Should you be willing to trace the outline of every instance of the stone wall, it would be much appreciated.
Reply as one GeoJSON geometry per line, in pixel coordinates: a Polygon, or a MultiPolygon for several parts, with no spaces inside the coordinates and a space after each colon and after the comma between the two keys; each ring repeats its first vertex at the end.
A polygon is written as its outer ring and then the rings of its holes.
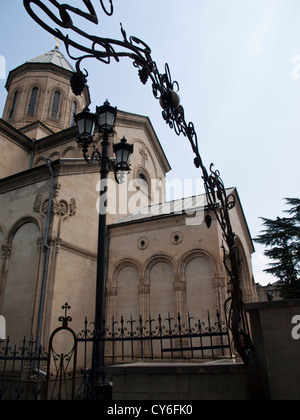
{"type": "MultiPolygon", "coordinates": [[[[112,378],[113,384],[113,399],[118,400],[243,400],[254,398],[248,393],[247,376],[243,364],[222,360],[200,364],[196,363],[141,363],[110,367],[108,371],[112,378]]],[[[260,400],[300,400],[300,300],[283,301],[254,303],[245,305],[249,314],[256,360],[256,372],[254,371],[258,392],[254,397],[260,400]]]]}
{"type": "Polygon", "coordinates": [[[297,332],[300,328],[296,326],[300,319],[300,300],[284,300],[282,301],[267,302],[255,303],[246,305],[246,309],[249,313],[257,366],[257,373],[259,382],[261,399],[282,400],[300,400],[300,336],[297,332]]]}
{"type": "Polygon", "coordinates": [[[249,396],[247,390],[244,368],[243,364],[233,363],[228,363],[220,361],[219,363],[204,363],[200,364],[186,363],[173,363],[168,364],[142,363],[112,367],[108,369],[109,374],[112,375],[113,385],[113,400],[137,400],[180,401],[221,400],[247,400],[249,396]]]}

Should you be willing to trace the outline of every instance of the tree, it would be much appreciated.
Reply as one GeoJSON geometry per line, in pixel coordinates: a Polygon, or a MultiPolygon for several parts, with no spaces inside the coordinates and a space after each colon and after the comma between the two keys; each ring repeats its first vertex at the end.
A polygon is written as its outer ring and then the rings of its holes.
{"type": "Polygon", "coordinates": [[[262,218],[264,228],[261,232],[253,241],[268,246],[264,253],[267,257],[273,260],[264,271],[273,275],[284,283],[280,291],[282,297],[286,299],[293,298],[300,298],[300,199],[296,198],[285,198],[286,204],[291,207],[283,212],[289,215],[289,217],[278,217],[274,220],[270,219],[262,218]]]}

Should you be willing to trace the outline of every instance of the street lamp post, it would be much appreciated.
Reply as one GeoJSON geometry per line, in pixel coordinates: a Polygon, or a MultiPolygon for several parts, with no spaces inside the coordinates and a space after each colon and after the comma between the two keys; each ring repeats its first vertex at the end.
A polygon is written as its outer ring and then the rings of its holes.
{"type": "MultiPolygon", "coordinates": [[[[78,128],[78,137],[77,142],[83,153],[85,159],[89,164],[96,160],[100,165],[100,203],[105,202],[101,200],[102,195],[106,193],[108,173],[113,169],[115,176],[118,183],[117,174],[121,171],[129,171],[129,163],[130,157],[133,152],[133,145],[128,144],[124,136],[119,144],[113,144],[113,149],[117,158],[112,160],[109,156],[110,137],[114,131],[114,127],[117,114],[117,109],[110,106],[107,100],[102,107],[96,107],[96,114],[90,113],[87,109],[74,117],[78,128]],[[97,143],[94,139],[94,134],[97,127],[102,137],[101,146],[101,153],[97,147],[97,143]],[[91,156],[88,155],[89,149],[93,149],[91,156]]],[[[107,256],[108,249],[107,246],[107,217],[106,207],[99,206],[98,235],[97,260],[96,297],[95,298],[95,319],[92,364],[89,384],[93,392],[99,394],[99,389],[103,389],[108,385],[105,373],[105,345],[104,341],[105,329],[104,321],[105,309],[105,295],[107,256]]]]}

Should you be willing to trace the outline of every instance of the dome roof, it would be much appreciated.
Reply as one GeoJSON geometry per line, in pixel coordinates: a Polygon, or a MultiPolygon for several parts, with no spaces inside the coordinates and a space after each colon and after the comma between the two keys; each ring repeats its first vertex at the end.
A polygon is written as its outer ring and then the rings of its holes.
{"type": "Polygon", "coordinates": [[[28,61],[26,62],[29,63],[39,63],[52,64],[59,67],[69,71],[71,72],[75,72],[75,70],[72,66],[66,59],[62,53],[60,52],[58,48],[53,49],[55,50],[51,50],[46,53],[43,54],[28,61]]]}

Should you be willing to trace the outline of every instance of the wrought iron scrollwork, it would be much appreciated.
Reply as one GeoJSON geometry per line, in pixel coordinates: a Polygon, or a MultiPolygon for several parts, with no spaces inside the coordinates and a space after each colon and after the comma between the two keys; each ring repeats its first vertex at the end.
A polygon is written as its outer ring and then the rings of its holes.
{"type": "Polygon", "coordinates": [[[74,399],[75,395],[76,364],[77,362],[77,338],[75,332],[67,325],[73,320],[68,314],[68,312],[71,308],[67,302],[62,308],[64,311],[64,316],[59,317],[59,322],[61,322],[62,326],[55,329],[52,333],[49,340],[49,351],[47,369],[47,376],[45,394],[49,399],[53,400],[74,399]],[[69,348],[70,340],[66,343],[64,343],[67,349],[63,352],[55,350],[55,339],[61,332],[63,334],[67,332],[71,337],[71,348],[69,348]],[[69,378],[71,382],[71,395],[69,395],[67,383],[67,378],[69,378]],[[49,389],[50,382],[52,382],[51,396],[49,389]]]}
{"type": "MultiPolygon", "coordinates": [[[[144,85],[150,80],[152,84],[152,91],[155,98],[159,100],[160,104],[163,109],[162,114],[164,120],[177,135],[182,135],[188,139],[195,155],[194,163],[197,168],[201,169],[209,208],[213,214],[222,230],[224,241],[227,247],[226,252],[231,265],[227,269],[231,282],[231,295],[233,304],[232,319],[232,331],[236,346],[241,357],[246,365],[249,360],[249,344],[252,340],[241,340],[241,327],[242,302],[239,278],[239,263],[236,248],[236,238],[232,228],[229,212],[235,205],[235,196],[227,192],[218,170],[211,164],[209,171],[205,168],[200,155],[197,134],[193,123],[186,121],[184,109],[180,104],[178,82],[172,81],[171,72],[167,63],[164,72],[160,73],[156,64],[151,55],[151,48],[142,40],[134,36],[128,37],[121,23],[121,32],[123,39],[119,40],[100,37],[95,35],[90,35],[75,25],[70,14],[74,14],[98,26],[99,22],[97,13],[90,0],[82,0],[87,10],[83,11],[70,5],[62,4],[55,0],[48,0],[59,14],[59,18],[41,0],[23,0],[25,8],[29,14],[38,24],[55,37],[63,41],[70,58],[76,61],[76,73],[72,76],[71,85],[75,95],[80,95],[87,81],[88,73],[80,68],[82,63],[86,58],[95,58],[102,63],[109,64],[112,59],[119,62],[122,57],[132,59],[134,67],[138,69],[138,74],[141,81],[144,85]],[[58,28],[52,28],[33,11],[32,4],[34,4],[52,20],[54,24],[82,38],[88,45],[82,45],[58,28]],[[71,47],[81,54],[75,58],[71,53],[71,47]]],[[[113,13],[113,1],[109,0],[109,6],[105,6],[104,2],[100,0],[100,4],[104,13],[110,17],[113,13]]],[[[212,224],[212,216],[207,213],[205,220],[208,227],[212,224]]]]}

